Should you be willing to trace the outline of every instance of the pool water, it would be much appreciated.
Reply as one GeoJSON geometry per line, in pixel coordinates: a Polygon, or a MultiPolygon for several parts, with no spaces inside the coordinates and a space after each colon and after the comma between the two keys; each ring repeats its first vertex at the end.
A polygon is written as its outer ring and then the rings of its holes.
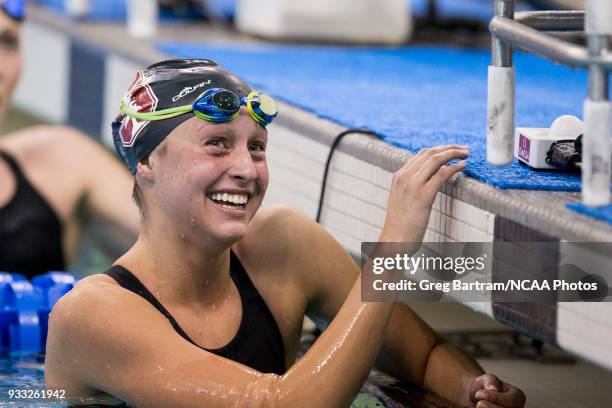
{"type": "Polygon", "coordinates": [[[44,355],[40,354],[12,354],[8,355],[0,355],[0,407],[40,408],[49,407],[64,407],[68,405],[57,402],[50,402],[40,399],[15,398],[15,393],[33,393],[37,391],[41,393],[45,390],[44,377],[44,355]]]}

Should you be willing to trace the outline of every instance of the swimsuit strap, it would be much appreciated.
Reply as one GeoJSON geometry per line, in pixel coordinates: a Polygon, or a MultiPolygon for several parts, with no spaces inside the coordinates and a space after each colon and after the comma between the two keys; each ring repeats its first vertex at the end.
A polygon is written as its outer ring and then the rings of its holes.
{"type": "Polygon", "coordinates": [[[184,331],[169,312],[141,282],[138,278],[125,268],[119,265],[113,265],[105,274],[111,277],[121,286],[139,295],[148,301],[168,319],[175,330],[186,340],[194,344],[194,342],[184,331]]]}

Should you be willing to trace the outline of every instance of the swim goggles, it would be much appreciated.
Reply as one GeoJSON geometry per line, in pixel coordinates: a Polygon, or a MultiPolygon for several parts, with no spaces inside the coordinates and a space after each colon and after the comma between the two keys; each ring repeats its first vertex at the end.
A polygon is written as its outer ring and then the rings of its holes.
{"type": "Polygon", "coordinates": [[[10,17],[18,21],[22,21],[25,16],[25,0],[0,0],[0,8],[10,17]]]}
{"type": "Polygon", "coordinates": [[[153,112],[141,113],[128,110],[123,100],[122,102],[120,112],[137,119],[148,121],[155,121],[173,118],[183,114],[193,112],[197,117],[210,122],[225,122],[230,121],[237,117],[241,106],[246,106],[248,112],[255,122],[264,127],[271,123],[278,113],[277,105],[272,97],[262,92],[252,92],[246,97],[241,98],[233,92],[222,88],[211,88],[200,95],[192,105],[185,105],[161,110],[153,112]]]}

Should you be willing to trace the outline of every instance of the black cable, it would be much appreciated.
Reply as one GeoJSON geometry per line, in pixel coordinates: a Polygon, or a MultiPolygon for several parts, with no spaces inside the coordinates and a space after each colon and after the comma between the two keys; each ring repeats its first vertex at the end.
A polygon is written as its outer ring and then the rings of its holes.
{"type": "Polygon", "coordinates": [[[325,166],[322,183],[318,207],[316,218],[316,222],[319,223],[321,216],[323,203],[326,187],[328,174],[331,161],[334,152],[344,136],[354,133],[357,134],[364,134],[373,136],[379,139],[383,139],[378,135],[370,130],[364,129],[347,129],[337,135],[331,145],[330,149],[325,166]]]}

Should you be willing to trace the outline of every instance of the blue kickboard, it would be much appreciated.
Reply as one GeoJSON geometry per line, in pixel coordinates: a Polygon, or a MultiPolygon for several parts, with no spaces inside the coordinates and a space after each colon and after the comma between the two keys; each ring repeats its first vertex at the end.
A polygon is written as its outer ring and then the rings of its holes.
{"type": "MultiPolygon", "coordinates": [[[[487,68],[490,62],[488,51],[433,47],[375,48],[316,46],[198,44],[180,43],[159,43],[158,50],[173,57],[208,58],[213,59],[240,76],[253,86],[266,91],[280,99],[348,127],[370,129],[383,136],[387,142],[414,152],[425,147],[446,144],[466,144],[471,152],[465,172],[470,176],[499,188],[580,191],[581,175],[549,171],[535,171],[515,161],[511,166],[499,168],[486,163],[486,112],[487,68]]],[[[586,96],[587,76],[585,72],[554,64],[532,55],[516,52],[517,80],[517,127],[548,127],[556,117],[565,114],[582,115],[582,105],[586,96]]]]}

